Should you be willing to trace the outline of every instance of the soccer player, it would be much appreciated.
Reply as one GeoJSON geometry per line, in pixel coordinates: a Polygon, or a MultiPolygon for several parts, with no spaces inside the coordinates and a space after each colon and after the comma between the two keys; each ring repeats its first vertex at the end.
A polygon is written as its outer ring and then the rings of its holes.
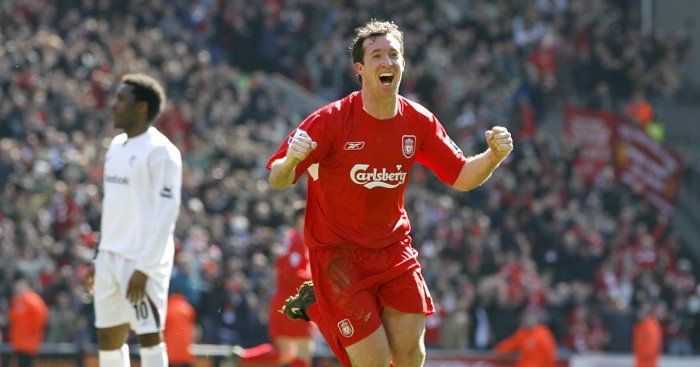
{"type": "Polygon", "coordinates": [[[424,107],[399,95],[398,91],[405,65],[403,35],[394,23],[372,20],[357,29],[351,48],[355,71],[360,80],[361,89],[312,113],[284,141],[268,162],[270,185],[276,189],[284,189],[296,182],[304,172],[309,171],[304,242],[309,248],[313,285],[306,282],[292,306],[288,301],[285,311],[289,316],[314,320],[341,363],[351,366],[421,366],[425,358],[424,334],[425,316],[434,312],[434,307],[417,259],[417,251],[411,246],[410,225],[404,205],[404,196],[413,164],[420,163],[430,168],[441,181],[465,192],[484,183],[513,149],[513,140],[506,128],[495,127],[484,133],[489,149],[473,157],[465,157],[460,149],[448,136],[438,119],[424,107]]]}
{"type": "Polygon", "coordinates": [[[241,362],[242,366],[265,365],[287,365],[291,367],[310,367],[314,349],[314,343],[312,338],[315,327],[314,323],[307,323],[296,320],[291,320],[280,311],[283,307],[287,298],[294,295],[301,284],[311,279],[308,251],[303,242],[304,207],[303,202],[296,204],[294,212],[294,225],[288,232],[284,243],[275,262],[276,274],[276,289],[270,302],[269,334],[275,345],[267,343],[243,350],[241,362]]]}
{"type": "Polygon", "coordinates": [[[165,104],[164,90],[154,78],[141,74],[127,74],[120,80],[112,106],[114,127],[125,130],[112,140],[105,157],[103,210],[101,220],[101,237],[93,268],[87,278],[88,289],[94,292],[94,302],[99,348],[98,358],[101,367],[128,367],[130,363],[127,341],[130,328],[136,333],[142,367],[166,367],[168,362],[162,331],[165,319],[169,279],[173,268],[174,245],[173,233],[181,199],[182,164],[181,153],[152,123],[165,104]]]}

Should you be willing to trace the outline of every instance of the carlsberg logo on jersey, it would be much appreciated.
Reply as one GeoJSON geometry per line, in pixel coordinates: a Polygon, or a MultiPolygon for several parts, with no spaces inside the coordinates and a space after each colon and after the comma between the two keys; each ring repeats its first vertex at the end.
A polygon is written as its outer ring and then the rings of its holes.
{"type": "Polygon", "coordinates": [[[369,189],[372,189],[376,187],[389,188],[396,188],[405,182],[407,176],[407,172],[401,172],[402,165],[396,165],[396,172],[391,172],[384,168],[381,169],[375,168],[368,170],[369,166],[368,164],[357,164],[350,170],[350,177],[353,182],[369,189]]]}

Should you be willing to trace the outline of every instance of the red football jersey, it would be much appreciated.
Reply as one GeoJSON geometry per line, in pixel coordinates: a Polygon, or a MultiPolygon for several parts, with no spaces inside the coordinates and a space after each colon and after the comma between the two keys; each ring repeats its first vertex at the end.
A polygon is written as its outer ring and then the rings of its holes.
{"type": "Polygon", "coordinates": [[[409,179],[409,174],[415,162],[422,163],[431,169],[440,180],[451,185],[456,181],[466,160],[461,150],[448,136],[442,125],[434,115],[422,106],[399,96],[398,101],[399,106],[397,115],[390,119],[378,120],[364,111],[360,92],[354,92],[346,97],[321,108],[305,119],[272,156],[267,164],[268,170],[274,161],[285,156],[290,140],[297,134],[307,134],[318,144],[309,156],[297,166],[295,182],[313,164],[318,164],[318,171],[309,180],[305,226],[305,241],[308,248],[321,248],[339,246],[357,246],[381,248],[407,237],[410,231],[410,224],[404,208],[404,195],[409,179]]]}
{"type": "Polygon", "coordinates": [[[277,287],[276,292],[283,300],[297,293],[297,288],[305,281],[311,280],[311,275],[308,251],[303,242],[302,234],[295,229],[291,229],[287,234],[284,242],[281,247],[275,263],[277,279],[277,287]]]}
{"type": "Polygon", "coordinates": [[[296,294],[299,287],[304,281],[311,280],[311,273],[308,249],[304,245],[301,233],[295,229],[291,229],[287,233],[284,241],[278,250],[276,262],[275,262],[277,285],[269,305],[269,321],[268,330],[270,337],[274,340],[281,337],[296,338],[311,338],[316,324],[310,323],[304,323],[290,319],[280,311],[286,303],[287,298],[296,294]]]}

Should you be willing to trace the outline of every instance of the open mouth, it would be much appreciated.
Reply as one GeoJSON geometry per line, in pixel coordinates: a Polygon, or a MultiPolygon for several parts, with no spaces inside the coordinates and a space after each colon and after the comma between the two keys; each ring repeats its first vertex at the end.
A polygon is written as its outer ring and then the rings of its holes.
{"type": "Polygon", "coordinates": [[[381,84],[387,86],[392,84],[394,78],[394,74],[393,73],[385,72],[386,73],[381,73],[379,77],[381,84]]]}

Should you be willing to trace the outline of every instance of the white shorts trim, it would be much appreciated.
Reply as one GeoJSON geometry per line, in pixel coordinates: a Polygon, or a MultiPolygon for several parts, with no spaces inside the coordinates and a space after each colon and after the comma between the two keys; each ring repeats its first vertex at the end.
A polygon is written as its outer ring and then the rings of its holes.
{"type": "Polygon", "coordinates": [[[138,335],[155,333],[163,330],[165,321],[168,287],[168,283],[149,278],[146,284],[146,297],[132,304],[126,297],[126,292],[129,280],[135,269],[135,261],[123,257],[117,254],[107,251],[100,251],[95,261],[94,298],[95,318],[95,328],[107,328],[129,323],[131,328],[138,335]]]}

